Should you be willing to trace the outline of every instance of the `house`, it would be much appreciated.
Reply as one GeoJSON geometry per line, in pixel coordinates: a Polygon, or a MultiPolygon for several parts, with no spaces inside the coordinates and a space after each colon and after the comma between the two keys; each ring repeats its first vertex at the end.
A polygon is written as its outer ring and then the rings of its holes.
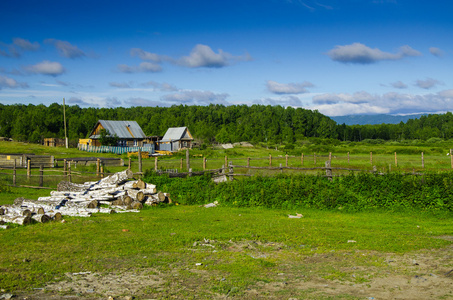
{"type": "Polygon", "coordinates": [[[54,138],[44,138],[43,144],[44,146],[55,147],[64,147],[66,144],[64,139],[54,138]]]}
{"type": "Polygon", "coordinates": [[[136,121],[121,121],[99,120],[92,130],[90,134],[89,139],[84,139],[83,142],[90,146],[101,146],[100,140],[100,132],[103,128],[108,132],[110,136],[117,136],[119,140],[117,146],[126,147],[132,147],[136,146],[140,147],[145,146],[144,139],[146,139],[146,136],[141,128],[136,121]]]}
{"type": "Polygon", "coordinates": [[[191,148],[193,141],[194,140],[187,127],[176,127],[172,128],[169,128],[162,139],[158,142],[159,150],[166,151],[177,151],[184,148],[191,148]]]}

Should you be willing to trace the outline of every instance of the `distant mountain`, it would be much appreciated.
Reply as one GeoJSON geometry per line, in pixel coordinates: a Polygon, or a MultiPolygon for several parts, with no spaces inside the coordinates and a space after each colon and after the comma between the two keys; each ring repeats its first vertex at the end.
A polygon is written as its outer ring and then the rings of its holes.
{"type": "Polygon", "coordinates": [[[406,123],[410,119],[417,119],[426,114],[406,115],[391,115],[379,114],[377,115],[356,115],[340,116],[332,117],[330,118],[340,125],[344,123],[347,125],[373,125],[385,123],[386,124],[397,124],[401,122],[406,123]]]}

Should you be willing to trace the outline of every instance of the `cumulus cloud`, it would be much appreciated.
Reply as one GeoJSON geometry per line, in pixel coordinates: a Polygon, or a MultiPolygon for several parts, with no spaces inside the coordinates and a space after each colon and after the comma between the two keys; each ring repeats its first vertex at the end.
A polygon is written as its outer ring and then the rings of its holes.
{"type": "Polygon", "coordinates": [[[87,55],[82,51],[82,50],[66,41],[59,40],[53,39],[47,39],[43,42],[54,45],[56,49],[57,49],[60,56],[73,59],[83,57],[87,55]]]}
{"type": "Polygon", "coordinates": [[[315,86],[311,83],[306,81],[301,83],[292,83],[284,84],[269,80],[268,80],[266,84],[268,90],[273,93],[276,94],[297,94],[306,93],[308,92],[307,87],[311,87],[315,86]]]}
{"type": "Polygon", "coordinates": [[[30,73],[46,75],[53,76],[57,76],[62,74],[66,72],[63,66],[58,62],[42,61],[44,62],[38,63],[38,64],[25,67],[25,70],[30,73]]]}
{"type": "Polygon", "coordinates": [[[126,83],[122,82],[124,83],[116,82],[111,82],[110,81],[109,86],[113,87],[122,88],[131,88],[130,84],[126,83]]]}
{"type": "Polygon", "coordinates": [[[317,109],[322,113],[331,116],[335,116],[355,114],[365,114],[388,113],[396,114],[424,112],[453,111],[453,90],[445,90],[435,94],[415,95],[392,92],[381,95],[372,95],[365,92],[360,92],[352,94],[324,94],[313,97],[313,105],[310,109],[317,109]]]}
{"type": "Polygon", "coordinates": [[[303,105],[302,101],[297,97],[295,96],[283,96],[285,97],[275,98],[266,98],[258,99],[253,101],[253,104],[266,105],[273,105],[271,106],[279,105],[285,107],[291,106],[292,107],[302,107],[303,105]]]}
{"type": "Polygon", "coordinates": [[[80,98],[74,97],[72,97],[65,101],[69,104],[83,106],[97,107],[100,105],[95,104],[90,102],[90,103],[85,101],[80,98]]]}
{"type": "Polygon", "coordinates": [[[391,83],[391,86],[398,89],[404,89],[408,87],[407,85],[400,81],[396,81],[396,82],[391,83]]]}
{"type": "Polygon", "coordinates": [[[143,50],[139,48],[132,48],[130,52],[130,55],[133,57],[138,57],[143,60],[156,62],[156,63],[160,62],[164,59],[166,59],[166,57],[153,53],[148,52],[143,50]]]}
{"type": "Polygon", "coordinates": [[[444,51],[436,47],[430,47],[429,50],[431,54],[437,57],[443,57],[444,55],[444,51]]]}
{"type": "Polygon", "coordinates": [[[210,68],[219,68],[227,66],[234,62],[239,61],[247,61],[251,60],[250,55],[246,54],[243,56],[234,56],[220,49],[215,53],[210,47],[206,45],[199,44],[194,47],[189,55],[183,57],[178,60],[178,64],[188,67],[193,68],[205,67],[210,68]]]}
{"type": "Polygon", "coordinates": [[[173,85],[172,85],[168,83],[160,83],[153,81],[149,81],[145,83],[140,84],[142,85],[140,86],[149,87],[153,87],[155,90],[164,91],[162,92],[178,91],[179,89],[173,85]]]}
{"type": "Polygon", "coordinates": [[[441,82],[437,80],[430,78],[425,79],[427,80],[417,80],[415,84],[417,86],[424,89],[429,89],[434,87],[439,84],[441,84],[441,82]]]}
{"type": "Polygon", "coordinates": [[[170,94],[166,95],[161,98],[162,100],[172,102],[181,103],[189,105],[199,105],[220,104],[228,105],[231,104],[225,100],[229,95],[225,93],[216,94],[210,91],[185,90],[177,93],[170,94]]]}
{"type": "Polygon", "coordinates": [[[15,79],[0,75],[0,90],[3,88],[24,88],[28,87],[28,84],[26,83],[21,83],[16,81],[15,79]]]}
{"type": "Polygon", "coordinates": [[[6,50],[4,50],[0,48],[0,56],[9,57],[17,57],[15,58],[21,57],[22,52],[25,51],[36,51],[40,49],[40,46],[38,42],[33,42],[33,43],[28,40],[21,38],[14,38],[12,43],[11,44],[7,44],[0,42],[0,47],[4,48],[6,50]]]}
{"type": "Polygon", "coordinates": [[[122,64],[118,65],[118,70],[123,73],[152,73],[161,72],[163,68],[159,65],[154,63],[148,62],[143,62],[136,66],[129,66],[125,64],[122,64]]]}
{"type": "Polygon", "coordinates": [[[354,43],[350,45],[337,46],[326,54],[333,60],[343,63],[370,64],[375,63],[384,60],[399,60],[405,57],[414,56],[419,56],[422,54],[418,51],[413,49],[407,45],[400,48],[398,53],[390,53],[382,51],[377,48],[371,48],[363,44],[359,43],[354,43]]]}

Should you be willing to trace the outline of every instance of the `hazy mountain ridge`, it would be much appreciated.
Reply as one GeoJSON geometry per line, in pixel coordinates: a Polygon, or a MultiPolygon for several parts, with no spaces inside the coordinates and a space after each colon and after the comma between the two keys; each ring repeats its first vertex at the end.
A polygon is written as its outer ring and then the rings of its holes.
{"type": "Polygon", "coordinates": [[[406,123],[410,119],[417,119],[426,114],[406,115],[392,115],[380,114],[378,115],[352,115],[331,117],[337,124],[356,125],[367,125],[390,124],[397,124],[401,122],[406,123]]]}

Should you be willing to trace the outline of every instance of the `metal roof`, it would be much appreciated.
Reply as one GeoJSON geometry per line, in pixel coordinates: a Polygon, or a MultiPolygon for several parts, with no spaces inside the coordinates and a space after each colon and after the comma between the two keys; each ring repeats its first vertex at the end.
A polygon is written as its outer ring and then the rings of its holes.
{"type": "MultiPolygon", "coordinates": [[[[121,139],[142,139],[146,138],[146,136],[136,121],[117,121],[103,120],[99,120],[98,123],[112,135],[117,135],[121,139]]],[[[99,135],[91,135],[90,138],[99,138],[99,135]]],[[[95,127],[97,127],[97,123],[95,127]]]]}
{"type": "Polygon", "coordinates": [[[173,141],[185,139],[189,140],[193,140],[193,138],[190,133],[187,127],[175,127],[173,128],[168,128],[168,129],[161,141],[173,141]]]}

